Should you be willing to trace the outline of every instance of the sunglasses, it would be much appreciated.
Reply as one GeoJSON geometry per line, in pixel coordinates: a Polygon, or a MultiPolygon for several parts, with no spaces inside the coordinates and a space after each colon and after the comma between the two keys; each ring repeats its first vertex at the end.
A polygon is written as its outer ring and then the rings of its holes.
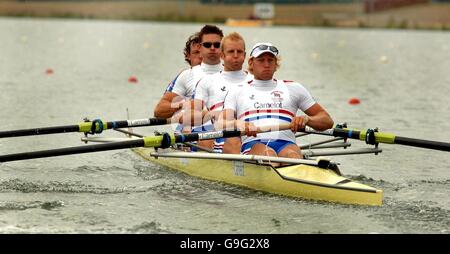
{"type": "Polygon", "coordinates": [[[206,48],[211,48],[211,46],[214,46],[214,48],[220,48],[221,42],[204,42],[203,41],[202,46],[206,48]]]}
{"type": "Polygon", "coordinates": [[[279,51],[278,50],[275,46],[261,45],[258,46],[251,51],[250,55],[252,55],[254,50],[258,49],[261,50],[265,50],[269,49],[270,51],[276,55],[278,55],[279,51]]]}

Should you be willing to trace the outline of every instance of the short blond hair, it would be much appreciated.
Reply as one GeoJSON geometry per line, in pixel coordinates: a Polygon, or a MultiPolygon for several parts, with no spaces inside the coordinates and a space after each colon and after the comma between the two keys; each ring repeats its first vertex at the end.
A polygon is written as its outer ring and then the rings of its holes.
{"type": "Polygon", "coordinates": [[[244,45],[244,52],[245,50],[245,41],[242,36],[238,33],[237,32],[233,32],[229,34],[222,38],[221,44],[220,49],[221,47],[221,52],[224,52],[224,45],[226,40],[235,41],[242,41],[244,45]]]}

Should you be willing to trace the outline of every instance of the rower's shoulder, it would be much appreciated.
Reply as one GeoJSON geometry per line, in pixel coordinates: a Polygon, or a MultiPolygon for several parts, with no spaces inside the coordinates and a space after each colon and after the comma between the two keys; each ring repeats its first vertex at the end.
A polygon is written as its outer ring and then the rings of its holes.
{"type": "Polygon", "coordinates": [[[301,83],[291,80],[280,80],[287,85],[292,85],[299,84],[301,83]]]}
{"type": "Polygon", "coordinates": [[[281,80],[287,87],[291,87],[295,88],[296,87],[300,87],[304,88],[304,86],[299,82],[291,80],[281,80]]]}
{"type": "Polygon", "coordinates": [[[188,68],[184,68],[180,71],[178,73],[176,76],[177,78],[182,77],[187,75],[191,75],[190,74],[192,71],[192,67],[186,67],[188,68]]]}
{"type": "Polygon", "coordinates": [[[221,79],[222,78],[221,73],[222,72],[219,72],[215,73],[202,76],[199,81],[199,83],[209,83],[217,81],[217,79],[221,79]]]}
{"type": "Polygon", "coordinates": [[[246,71],[243,71],[247,74],[244,81],[244,82],[249,84],[253,82],[254,79],[254,75],[246,71]]]}
{"type": "Polygon", "coordinates": [[[200,65],[195,65],[197,66],[187,67],[183,69],[182,69],[181,73],[186,73],[184,74],[190,73],[188,74],[196,72],[201,72],[202,70],[200,65]]]}

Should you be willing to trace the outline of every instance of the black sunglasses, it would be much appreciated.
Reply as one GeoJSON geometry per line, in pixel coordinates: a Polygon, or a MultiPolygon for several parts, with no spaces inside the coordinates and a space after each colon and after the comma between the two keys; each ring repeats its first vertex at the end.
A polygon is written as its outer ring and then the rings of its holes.
{"type": "Polygon", "coordinates": [[[220,48],[221,42],[204,42],[203,41],[202,46],[206,48],[211,48],[211,46],[214,46],[214,48],[220,48]]]}
{"type": "Polygon", "coordinates": [[[279,51],[278,50],[275,46],[261,45],[258,46],[251,51],[250,55],[252,55],[253,51],[257,49],[261,50],[265,50],[268,49],[273,53],[276,55],[278,55],[279,51]]]}

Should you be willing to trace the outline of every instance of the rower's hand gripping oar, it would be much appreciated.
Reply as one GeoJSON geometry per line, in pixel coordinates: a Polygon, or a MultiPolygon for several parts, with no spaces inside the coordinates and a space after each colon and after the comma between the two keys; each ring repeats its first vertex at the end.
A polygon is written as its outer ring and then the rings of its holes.
{"type": "MultiPolygon", "coordinates": [[[[222,138],[236,137],[245,135],[245,131],[233,130],[225,130],[221,131],[218,131],[199,133],[181,134],[177,135],[165,133],[159,136],[150,136],[132,140],[107,143],[103,144],[89,145],[57,149],[20,153],[4,155],[0,155],[0,162],[14,161],[40,158],[61,156],[66,155],[87,153],[131,148],[140,147],[155,147],[166,148],[176,143],[191,142],[195,141],[222,138]]],[[[257,130],[258,133],[263,132],[275,131],[289,129],[289,125],[279,125],[271,127],[269,126],[257,130]]]]}
{"type": "Polygon", "coordinates": [[[133,127],[152,126],[169,124],[171,119],[157,118],[150,118],[148,119],[125,120],[105,122],[99,119],[91,121],[87,121],[74,125],[59,126],[38,128],[4,131],[0,131],[0,138],[15,137],[36,135],[55,134],[59,133],[76,132],[82,132],[86,134],[100,134],[103,130],[129,127],[133,127]]]}
{"type": "Polygon", "coordinates": [[[300,130],[308,133],[319,134],[360,140],[372,145],[376,145],[379,143],[392,144],[396,144],[415,147],[444,151],[450,152],[450,143],[412,138],[397,136],[393,134],[389,133],[380,132],[376,129],[369,129],[365,131],[361,130],[345,128],[335,128],[323,131],[317,131],[309,127],[304,130],[300,130]]]}

